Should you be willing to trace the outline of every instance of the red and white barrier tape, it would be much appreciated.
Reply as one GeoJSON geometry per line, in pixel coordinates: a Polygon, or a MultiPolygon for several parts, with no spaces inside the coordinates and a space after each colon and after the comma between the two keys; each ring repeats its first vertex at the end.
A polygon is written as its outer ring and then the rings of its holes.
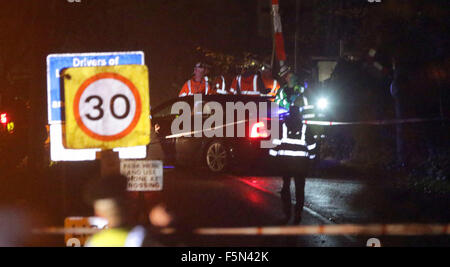
{"type": "Polygon", "coordinates": [[[386,125],[395,124],[414,123],[418,122],[437,121],[444,120],[440,118],[421,119],[417,118],[411,118],[413,119],[388,120],[370,121],[348,122],[325,121],[309,120],[303,120],[302,122],[303,124],[312,125],[332,126],[341,125],[386,125]]]}
{"type": "MultiPolygon", "coordinates": [[[[279,226],[257,227],[225,228],[200,228],[193,231],[194,234],[203,235],[313,235],[317,234],[324,235],[376,235],[380,236],[385,235],[410,236],[431,235],[450,235],[450,224],[369,224],[365,225],[351,224],[342,224],[340,225],[318,225],[296,226],[279,226]]],[[[90,235],[102,230],[89,228],[61,228],[51,227],[34,231],[35,234],[68,234],[81,235],[83,234],[90,235]]],[[[171,234],[176,233],[176,229],[170,228],[161,229],[162,234],[171,234]]]]}
{"type": "Polygon", "coordinates": [[[39,229],[35,229],[31,232],[34,234],[48,234],[63,235],[67,234],[76,235],[92,235],[96,233],[101,231],[102,229],[95,228],[79,227],[68,228],[60,227],[48,227],[46,228],[39,229]]]}
{"type": "Polygon", "coordinates": [[[237,228],[219,228],[199,229],[194,232],[195,233],[203,235],[312,235],[316,234],[327,235],[404,235],[408,236],[423,235],[449,235],[450,231],[449,224],[444,225],[436,224],[371,224],[367,225],[345,224],[343,225],[328,225],[306,226],[292,226],[270,227],[259,227],[237,228]]]}

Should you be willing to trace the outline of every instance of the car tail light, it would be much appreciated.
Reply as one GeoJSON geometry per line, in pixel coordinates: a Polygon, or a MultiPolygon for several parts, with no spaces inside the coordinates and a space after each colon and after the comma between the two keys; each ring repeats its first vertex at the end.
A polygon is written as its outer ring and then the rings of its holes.
{"type": "Polygon", "coordinates": [[[250,138],[265,138],[269,137],[269,132],[264,122],[257,122],[252,125],[250,134],[250,138]]]}
{"type": "Polygon", "coordinates": [[[0,116],[0,123],[5,125],[6,124],[8,123],[8,118],[7,113],[1,113],[0,116]]]}

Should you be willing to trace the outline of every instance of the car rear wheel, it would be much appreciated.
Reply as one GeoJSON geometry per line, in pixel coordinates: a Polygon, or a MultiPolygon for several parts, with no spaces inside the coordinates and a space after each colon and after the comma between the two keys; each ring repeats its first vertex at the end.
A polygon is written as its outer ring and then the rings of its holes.
{"type": "Polygon", "coordinates": [[[218,141],[212,141],[207,147],[205,155],[206,159],[206,164],[209,170],[216,173],[222,172],[226,169],[228,162],[228,155],[226,147],[222,142],[218,141]]]}

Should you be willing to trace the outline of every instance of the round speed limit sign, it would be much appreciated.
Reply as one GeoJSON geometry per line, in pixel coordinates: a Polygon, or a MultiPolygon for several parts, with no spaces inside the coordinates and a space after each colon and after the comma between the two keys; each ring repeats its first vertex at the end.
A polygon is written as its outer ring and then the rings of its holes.
{"type": "Polygon", "coordinates": [[[70,148],[81,148],[94,147],[109,148],[141,145],[149,143],[149,129],[149,106],[147,69],[141,65],[121,65],[123,66],[86,68],[72,68],[64,71],[64,85],[66,96],[66,146],[70,148]],[[136,144],[140,139],[142,143],[136,144]]]}
{"type": "Polygon", "coordinates": [[[127,78],[115,73],[100,73],[92,77],[85,81],[77,92],[74,102],[74,114],[79,126],[85,133],[94,138],[99,140],[110,141],[119,139],[131,132],[138,122],[141,111],[141,102],[139,93],[135,86],[127,78]]]}

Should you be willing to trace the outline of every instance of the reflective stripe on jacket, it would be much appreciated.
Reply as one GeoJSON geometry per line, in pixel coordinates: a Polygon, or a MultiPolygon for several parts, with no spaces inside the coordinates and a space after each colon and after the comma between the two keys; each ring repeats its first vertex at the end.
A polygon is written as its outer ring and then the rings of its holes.
{"type": "Polygon", "coordinates": [[[265,78],[263,75],[262,78],[264,84],[266,88],[271,89],[269,90],[271,91],[264,95],[266,96],[270,96],[274,97],[276,96],[279,89],[280,89],[280,85],[278,81],[275,79],[273,79],[265,78]]]}
{"type": "Polygon", "coordinates": [[[269,150],[269,154],[275,157],[279,156],[298,157],[313,159],[315,158],[316,144],[314,139],[307,125],[301,122],[303,117],[308,115],[311,116],[312,112],[314,112],[313,106],[309,105],[307,97],[304,94],[304,88],[300,86],[296,86],[293,88],[288,88],[285,86],[279,90],[275,98],[275,103],[284,108],[290,111],[290,113],[282,125],[282,135],[281,139],[273,139],[272,142],[277,147],[269,150]]]}
{"type": "Polygon", "coordinates": [[[183,86],[179,94],[179,97],[182,97],[190,95],[199,94],[208,94],[209,90],[209,88],[208,77],[205,76],[202,80],[201,82],[197,82],[193,79],[188,80],[183,86]]]}
{"type": "MultiPolygon", "coordinates": [[[[226,89],[226,84],[224,76],[221,75],[216,79],[214,83],[215,85],[215,92],[216,94],[220,94],[224,95],[228,94],[228,93],[226,89]]],[[[211,91],[213,91],[212,89],[211,91]]]]}
{"type": "Polygon", "coordinates": [[[232,83],[230,88],[230,92],[233,94],[237,94],[239,92],[244,95],[260,95],[260,89],[258,85],[258,74],[253,74],[255,75],[251,75],[244,77],[241,75],[236,76],[232,83]]]}

